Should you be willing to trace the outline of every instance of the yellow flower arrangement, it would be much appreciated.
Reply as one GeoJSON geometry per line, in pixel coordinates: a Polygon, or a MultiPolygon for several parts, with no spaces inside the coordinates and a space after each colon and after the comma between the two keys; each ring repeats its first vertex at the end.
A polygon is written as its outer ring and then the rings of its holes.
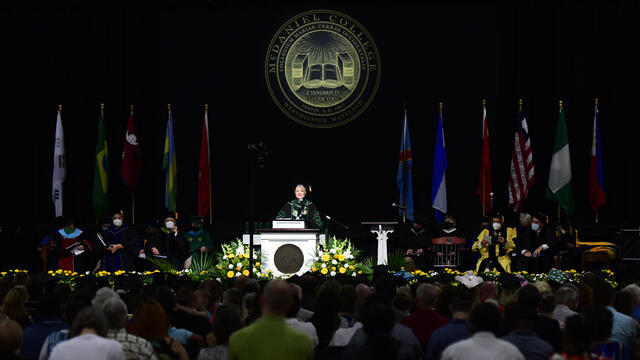
{"type": "Polygon", "coordinates": [[[322,268],[320,272],[322,273],[320,274],[326,275],[328,273],[328,269],[326,268],[322,268]]]}
{"type": "Polygon", "coordinates": [[[249,276],[249,271],[245,269],[242,273],[244,276],[249,276]]]}
{"type": "Polygon", "coordinates": [[[322,256],[322,260],[326,262],[330,260],[330,256],[327,254],[325,254],[322,256]]]}
{"type": "Polygon", "coordinates": [[[342,275],[343,274],[346,272],[346,269],[343,267],[340,267],[339,271],[342,275]]]}
{"type": "Polygon", "coordinates": [[[227,275],[228,278],[233,278],[235,274],[233,271],[228,271],[226,275],[227,275]]]}
{"type": "Polygon", "coordinates": [[[337,259],[341,262],[345,260],[345,256],[343,254],[339,254],[341,255],[338,255],[337,259]]]}
{"type": "Polygon", "coordinates": [[[315,267],[313,267],[312,270],[312,272],[317,272],[317,268],[315,267]]]}

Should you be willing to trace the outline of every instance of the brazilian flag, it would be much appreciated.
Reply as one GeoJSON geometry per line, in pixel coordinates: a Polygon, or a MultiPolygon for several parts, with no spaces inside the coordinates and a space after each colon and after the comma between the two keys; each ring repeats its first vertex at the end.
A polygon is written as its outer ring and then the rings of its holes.
{"type": "Polygon", "coordinates": [[[173,132],[173,120],[171,110],[169,107],[169,116],[166,129],[164,149],[162,169],[165,173],[165,207],[171,212],[176,212],[177,186],[177,175],[176,154],[174,137],[173,132]]]}
{"type": "Polygon", "coordinates": [[[98,134],[96,146],[96,152],[94,174],[93,197],[93,207],[97,215],[101,215],[106,214],[109,208],[108,193],[109,168],[108,157],[108,151],[105,128],[104,121],[104,104],[101,105],[98,128],[98,134]]]}

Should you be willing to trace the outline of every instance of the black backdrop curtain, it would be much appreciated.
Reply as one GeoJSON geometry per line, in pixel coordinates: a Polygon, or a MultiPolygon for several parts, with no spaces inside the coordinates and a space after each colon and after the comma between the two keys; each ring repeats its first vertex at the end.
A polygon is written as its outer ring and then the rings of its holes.
{"type": "Polygon", "coordinates": [[[271,151],[257,184],[257,218],[270,219],[292,194],[295,183],[311,184],[311,198],[323,211],[347,222],[394,219],[398,213],[388,205],[397,200],[395,181],[402,120],[402,102],[407,102],[414,161],[413,177],[416,210],[431,215],[431,177],[438,102],[444,101],[444,127],[448,159],[447,182],[449,211],[464,221],[478,221],[482,210],[475,192],[478,176],[481,129],[481,99],[487,98],[496,209],[506,209],[509,169],[518,98],[523,97],[533,146],[536,180],[525,207],[555,214],[555,204],[544,198],[557,116],[558,100],[564,100],[570,140],[577,220],[594,219],[587,198],[594,97],[599,97],[607,202],[599,211],[602,221],[635,221],[640,216],[635,122],[638,116],[638,72],[637,36],[640,32],[638,1],[540,1],[518,2],[486,1],[283,1],[171,1],[161,0],[31,1],[17,0],[0,3],[2,103],[3,184],[2,211],[5,222],[48,222],[52,220],[51,181],[53,142],[57,104],[62,104],[68,169],[64,199],[65,214],[87,223],[96,221],[91,205],[94,158],[99,103],[104,102],[111,171],[110,196],[112,207],[129,213],[129,195],[120,178],[119,171],[129,104],[134,104],[143,157],[136,216],[138,223],[163,215],[163,176],[161,167],[167,103],[173,104],[179,181],[178,209],[181,214],[194,213],[197,205],[197,169],[204,104],[208,102],[212,142],[214,223],[244,223],[248,198],[247,144],[262,140],[271,151]],[[323,8],[343,11],[360,22],[371,33],[380,51],[382,66],[381,85],[373,103],[360,117],[345,126],[329,129],[312,129],[296,124],[278,110],[267,91],[264,76],[264,58],[270,38],[287,19],[303,11],[323,8]]]}

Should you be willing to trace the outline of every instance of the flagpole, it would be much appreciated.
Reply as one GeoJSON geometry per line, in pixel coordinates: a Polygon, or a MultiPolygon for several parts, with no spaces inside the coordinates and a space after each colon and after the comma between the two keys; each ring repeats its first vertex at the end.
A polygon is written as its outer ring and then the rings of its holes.
{"type": "MultiPolygon", "coordinates": [[[[483,219],[485,217],[486,199],[485,192],[486,194],[486,183],[485,185],[486,179],[486,170],[484,166],[482,168],[482,215],[483,219]]],[[[486,107],[486,99],[482,99],[483,115],[483,119],[482,124],[483,128],[482,130],[482,134],[483,150],[484,148],[484,143],[486,134],[485,129],[486,124],[484,115],[486,107]]]]}
{"type": "Polygon", "coordinates": [[[206,126],[207,135],[206,133],[207,142],[208,168],[209,174],[208,178],[209,182],[208,187],[209,185],[209,218],[210,226],[212,223],[212,192],[211,169],[210,149],[209,134],[208,111],[208,104],[205,104],[205,115],[207,119],[206,126]]]}
{"type": "MultiPolygon", "coordinates": [[[[133,191],[131,193],[131,201],[132,219],[132,224],[135,224],[135,197],[133,191]]],[[[134,113],[134,106],[132,103],[130,106],[130,116],[133,117],[134,113]]]]}
{"type": "MultiPolygon", "coordinates": [[[[561,207],[559,202],[558,201],[557,207],[558,221],[560,221],[561,211],[561,207]]],[[[563,109],[563,101],[561,100],[559,100],[559,112],[561,113],[563,109]]]]}
{"type": "MultiPolygon", "coordinates": [[[[408,192],[408,175],[407,166],[408,168],[407,159],[407,142],[406,138],[407,132],[407,116],[406,118],[407,107],[406,102],[402,103],[404,115],[403,122],[402,151],[403,155],[403,165],[402,169],[403,173],[403,186],[404,192],[401,196],[400,205],[407,206],[405,194],[408,192]]],[[[405,224],[406,222],[406,207],[405,209],[401,209],[402,213],[402,223],[405,224]]]]}
{"type": "MultiPolygon", "coordinates": [[[[599,221],[599,211],[598,207],[596,207],[595,212],[595,223],[597,224],[599,221]]],[[[597,98],[595,98],[595,107],[594,109],[596,115],[598,110],[598,105],[599,99],[597,98]]],[[[599,155],[598,153],[597,155],[599,155]]],[[[595,129],[594,130],[595,132],[595,129]]]]}

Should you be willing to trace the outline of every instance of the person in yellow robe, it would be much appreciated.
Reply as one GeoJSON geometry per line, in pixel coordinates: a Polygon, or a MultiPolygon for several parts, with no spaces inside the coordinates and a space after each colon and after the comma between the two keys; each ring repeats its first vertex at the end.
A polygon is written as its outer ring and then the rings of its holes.
{"type": "Polygon", "coordinates": [[[472,251],[481,253],[477,263],[476,270],[479,273],[489,270],[490,271],[494,269],[501,273],[511,273],[511,253],[515,248],[514,238],[518,236],[515,228],[510,228],[503,226],[504,219],[501,215],[497,214],[492,217],[492,223],[489,228],[486,228],[481,231],[472,247],[472,251]]]}

